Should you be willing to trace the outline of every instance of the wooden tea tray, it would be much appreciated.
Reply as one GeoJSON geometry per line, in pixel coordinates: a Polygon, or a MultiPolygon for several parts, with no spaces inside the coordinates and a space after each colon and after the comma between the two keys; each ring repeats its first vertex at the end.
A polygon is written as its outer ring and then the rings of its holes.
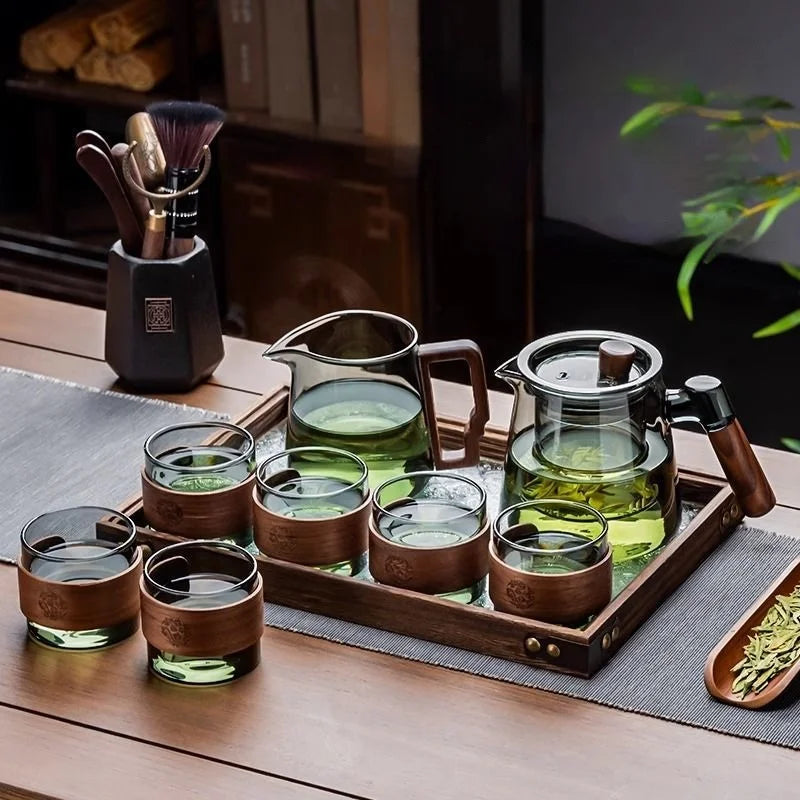
{"type": "MultiPolygon", "coordinates": [[[[723,481],[679,471],[681,498],[703,505],[701,511],[587,627],[581,630],[550,624],[484,608],[460,604],[407,590],[331,574],[312,568],[258,556],[266,601],[405,635],[583,677],[590,677],[612,657],[630,636],[742,520],[743,515],[729,486],[723,481]]],[[[286,417],[288,392],[283,390],[262,400],[236,421],[258,438],[286,417]]],[[[155,549],[180,538],[144,527],[141,497],[136,497],[120,508],[137,520],[139,540],[155,549]]],[[[481,441],[481,458],[498,461],[505,456],[507,431],[489,428],[481,441]]],[[[450,446],[460,446],[463,424],[443,417],[440,421],[443,441],[450,446]]]]}

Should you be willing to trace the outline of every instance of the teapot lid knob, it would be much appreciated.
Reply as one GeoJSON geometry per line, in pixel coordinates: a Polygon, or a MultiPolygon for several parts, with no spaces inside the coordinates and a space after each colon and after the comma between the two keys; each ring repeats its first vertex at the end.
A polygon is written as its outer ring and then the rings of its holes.
{"type": "Polygon", "coordinates": [[[634,346],[628,342],[618,339],[609,339],[602,342],[599,346],[598,373],[598,385],[615,385],[629,381],[629,375],[636,353],[634,346]]]}

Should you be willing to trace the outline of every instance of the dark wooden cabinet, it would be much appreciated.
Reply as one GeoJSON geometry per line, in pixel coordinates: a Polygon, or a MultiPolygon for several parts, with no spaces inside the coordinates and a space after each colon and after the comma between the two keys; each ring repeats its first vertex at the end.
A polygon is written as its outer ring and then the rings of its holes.
{"type": "MultiPolygon", "coordinates": [[[[538,202],[540,155],[541,3],[537,0],[420,0],[421,147],[397,148],[360,134],[278,121],[261,112],[232,111],[216,143],[213,173],[201,193],[202,234],[209,243],[218,277],[221,315],[229,332],[268,341],[307,318],[344,307],[368,307],[390,311],[414,321],[426,340],[469,337],[481,344],[489,369],[517,350],[534,335],[532,270],[538,202]]],[[[180,16],[190,13],[191,0],[170,0],[180,56],[172,81],[152,96],[46,75],[23,75],[6,64],[5,99],[13,100],[30,132],[18,157],[30,160],[38,182],[39,202],[33,205],[34,224],[27,229],[46,255],[46,234],[72,238],[78,190],[97,202],[86,214],[93,225],[105,220],[101,199],[70,161],[69,141],[76,131],[101,118],[120,137],[126,116],[159,95],[224,103],[218,74],[193,69],[192,48],[181,32],[180,16]]],[[[110,245],[115,235],[109,228],[106,237],[95,229],[85,257],[102,268],[96,245],[110,245]]],[[[25,280],[25,264],[19,264],[17,288],[38,292],[37,283],[25,280]]],[[[86,302],[87,292],[69,292],[61,280],[64,299],[86,302]]],[[[102,291],[102,270],[91,272],[97,284],[93,302],[102,291]]],[[[0,220],[0,260],[7,254],[0,220]]]]}
{"type": "Polygon", "coordinates": [[[233,134],[223,135],[218,145],[228,304],[228,325],[238,324],[246,337],[270,341],[304,321],[329,311],[358,307],[390,311],[420,324],[421,293],[419,276],[417,200],[417,152],[393,154],[389,149],[304,141],[265,141],[233,134]]]}

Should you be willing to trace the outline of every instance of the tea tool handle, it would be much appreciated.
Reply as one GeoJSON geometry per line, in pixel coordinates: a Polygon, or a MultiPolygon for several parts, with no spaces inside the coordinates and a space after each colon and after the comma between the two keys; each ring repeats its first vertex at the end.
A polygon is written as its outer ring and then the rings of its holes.
{"type": "Polygon", "coordinates": [[[724,473],[745,515],[752,517],[762,516],[772,509],[776,502],[774,493],[736,416],[724,387],[716,377],[702,375],[688,379],[681,390],[667,392],[668,411],[673,422],[692,421],[700,424],[706,432],[724,473]]]}
{"type": "Polygon", "coordinates": [[[129,254],[136,254],[141,246],[143,229],[141,222],[135,213],[112,162],[105,153],[94,144],[83,144],[76,152],[76,159],[79,164],[94,181],[104,194],[115,217],[123,248],[129,254]]]}
{"type": "Polygon", "coordinates": [[[429,430],[435,467],[445,469],[472,466],[478,463],[480,441],[489,417],[488,391],[482,354],[478,345],[472,340],[463,339],[419,345],[417,352],[426,418],[429,430]],[[439,427],[437,423],[430,367],[433,363],[464,360],[469,368],[473,399],[473,404],[463,434],[464,447],[454,450],[446,450],[442,447],[439,427]]]}

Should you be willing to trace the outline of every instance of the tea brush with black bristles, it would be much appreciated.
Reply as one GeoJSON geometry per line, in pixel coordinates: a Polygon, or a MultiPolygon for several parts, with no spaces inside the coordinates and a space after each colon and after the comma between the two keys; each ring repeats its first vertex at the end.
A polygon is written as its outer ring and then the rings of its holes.
{"type": "MultiPolygon", "coordinates": [[[[151,118],[166,160],[165,189],[170,193],[177,192],[195,183],[200,173],[200,165],[204,153],[221,128],[225,118],[224,112],[217,107],[206,103],[185,101],[166,101],[149,104],[146,109],[151,118]]],[[[170,203],[167,213],[167,257],[173,257],[187,253],[193,249],[198,219],[198,192],[196,187],[192,192],[170,203]]]]}

